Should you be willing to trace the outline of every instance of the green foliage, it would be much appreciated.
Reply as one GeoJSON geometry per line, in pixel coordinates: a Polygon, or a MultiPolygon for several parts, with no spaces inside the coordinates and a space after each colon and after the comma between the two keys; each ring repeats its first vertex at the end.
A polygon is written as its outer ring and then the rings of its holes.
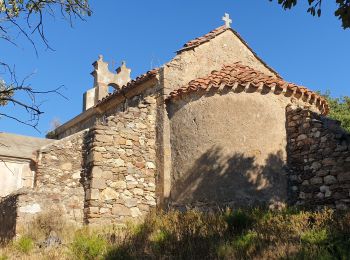
{"type": "MultiPolygon", "coordinates": [[[[350,0],[335,0],[337,7],[334,13],[336,17],[342,21],[342,27],[345,29],[350,28],[350,0]]],[[[322,10],[321,8],[322,4],[322,0],[307,0],[309,6],[307,10],[307,12],[311,14],[312,16],[316,16],[316,14],[319,18],[321,15],[322,10]]],[[[277,0],[278,4],[280,4],[284,10],[293,8],[297,3],[297,0],[277,0]]],[[[270,0],[268,1],[272,1],[274,0],[270,0]]]]}
{"type": "Polygon", "coordinates": [[[301,241],[312,245],[320,245],[326,242],[328,238],[328,233],[326,229],[316,230],[312,229],[307,231],[301,235],[301,241]]]}
{"type": "Polygon", "coordinates": [[[249,213],[249,212],[241,210],[242,209],[235,210],[233,211],[229,209],[227,209],[224,214],[224,218],[228,226],[229,230],[236,233],[240,233],[244,230],[251,226],[253,222],[253,219],[249,213]]]}
{"type": "Polygon", "coordinates": [[[310,259],[325,260],[329,260],[333,259],[336,260],[337,258],[331,255],[331,254],[326,248],[322,247],[321,248],[317,247],[303,247],[297,254],[290,258],[293,259],[297,260],[302,259],[310,259]]]}
{"type": "Polygon", "coordinates": [[[234,240],[232,244],[234,248],[237,253],[235,253],[239,256],[243,255],[244,256],[248,256],[252,254],[257,248],[258,238],[258,234],[254,231],[248,231],[248,232],[239,236],[234,240]]]}
{"type": "Polygon", "coordinates": [[[328,90],[327,92],[322,95],[327,99],[330,107],[330,112],[328,116],[332,118],[340,121],[343,128],[349,132],[350,132],[350,97],[346,96],[345,97],[335,98],[331,97],[330,93],[328,90]]]}
{"type": "Polygon", "coordinates": [[[8,260],[9,258],[5,255],[0,255],[0,260],[8,260]]]}
{"type": "MultiPolygon", "coordinates": [[[[257,209],[242,209],[213,212],[203,212],[192,210],[185,212],[173,211],[150,214],[142,224],[129,224],[124,227],[95,231],[84,229],[76,232],[73,240],[69,247],[69,254],[60,248],[56,248],[58,259],[109,259],[350,259],[350,213],[337,213],[332,210],[325,209],[320,211],[302,211],[295,208],[291,208],[280,211],[272,211],[265,209],[259,208],[257,209]]],[[[16,258],[16,253],[12,255],[9,250],[1,251],[0,247],[0,255],[7,255],[9,259],[16,258]]],[[[28,259],[36,259],[37,250],[33,250],[32,255],[28,255],[28,259]]],[[[43,255],[48,257],[47,251],[43,251],[43,255]]]]}
{"type": "Polygon", "coordinates": [[[344,218],[339,216],[335,216],[333,210],[326,210],[314,212],[302,211],[292,208],[281,211],[271,211],[259,208],[247,210],[237,209],[215,213],[207,213],[195,211],[189,211],[182,213],[175,211],[149,216],[144,223],[126,230],[128,234],[124,240],[112,246],[106,255],[106,259],[170,258],[181,259],[185,258],[240,259],[262,258],[266,259],[287,258],[306,259],[310,256],[320,256],[337,255],[344,259],[348,241],[340,236],[350,235],[350,224],[346,221],[339,223],[333,220],[344,218]]]}
{"type": "Polygon", "coordinates": [[[103,238],[95,234],[90,234],[89,232],[82,230],[84,231],[77,232],[72,243],[70,247],[70,250],[74,258],[83,260],[86,259],[102,259],[103,256],[107,249],[107,241],[103,238]]]}
{"type": "Polygon", "coordinates": [[[34,242],[33,242],[32,238],[31,238],[27,236],[23,236],[16,241],[15,241],[14,245],[17,250],[23,253],[27,254],[32,250],[34,246],[34,242]]]}

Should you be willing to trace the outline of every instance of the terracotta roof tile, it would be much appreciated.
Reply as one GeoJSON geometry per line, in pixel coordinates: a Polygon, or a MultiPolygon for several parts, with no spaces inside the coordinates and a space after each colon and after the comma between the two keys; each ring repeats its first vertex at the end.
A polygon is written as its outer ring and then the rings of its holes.
{"type": "Polygon", "coordinates": [[[281,78],[279,74],[262,60],[250,47],[247,43],[236,31],[231,28],[226,28],[226,26],[221,26],[217,28],[202,36],[189,41],[182,46],[184,47],[177,51],[177,55],[187,50],[193,49],[194,48],[204,43],[209,41],[219,35],[228,30],[229,30],[235,34],[238,38],[252,53],[262,64],[278,77],[281,78]]]}
{"type": "Polygon", "coordinates": [[[159,69],[157,68],[155,68],[145,73],[140,75],[133,80],[132,80],[121,88],[120,90],[116,90],[112,93],[100,100],[95,106],[96,107],[116,96],[121,95],[123,95],[138,85],[139,85],[145,82],[150,79],[155,77],[158,73],[159,69]]]}
{"type": "Polygon", "coordinates": [[[195,92],[201,90],[208,90],[211,88],[218,88],[221,86],[226,86],[231,87],[237,84],[243,86],[249,86],[257,88],[266,87],[270,89],[274,87],[286,91],[293,91],[293,95],[298,92],[308,96],[310,103],[312,98],[314,103],[319,103],[320,110],[324,114],[328,113],[329,109],[327,101],[322,97],[316,93],[302,86],[287,82],[279,78],[265,74],[241,63],[239,62],[229,65],[224,65],[220,71],[212,71],[210,75],[190,81],[188,84],[175,91],[171,92],[167,98],[167,100],[181,98],[182,95],[186,93],[195,92]]]}
{"type": "Polygon", "coordinates": [[[224,27],[226,26],[221,26],[200,37],[194,39],[189,41],[183,45],[183,48],[176,52],[178,52],[179,53],[187,49],[190,49],[195,47],[205,42],[206,42],[220,34],[226,31],[228,28],[224,27]]]}

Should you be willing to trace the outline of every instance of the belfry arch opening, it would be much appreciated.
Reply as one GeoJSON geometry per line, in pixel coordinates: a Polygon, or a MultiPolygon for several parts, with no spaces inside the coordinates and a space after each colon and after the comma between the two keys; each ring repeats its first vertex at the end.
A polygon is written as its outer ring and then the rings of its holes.
{"type": "Polygon", "coordinates": [[[109,83],[111,84],[108,84],[108,92],[109,94],[113,93],[117,91],[121,91],[119,90],[121,89],[118,84],[113,83],[109,83]]]}

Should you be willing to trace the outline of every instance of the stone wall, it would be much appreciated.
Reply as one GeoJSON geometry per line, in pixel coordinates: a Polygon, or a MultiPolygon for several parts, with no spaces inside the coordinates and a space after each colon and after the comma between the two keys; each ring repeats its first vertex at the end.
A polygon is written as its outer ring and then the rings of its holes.
{"type": "Polygon", "coordinates": [[[76,133],[92,127],[95,123],[97,119],[97,116],[93,114],[94,115],[87,116],[84,120],[77,122],[79,123],[74,123],[74,121],[82,115],[84,115],[85,114],[81,114],[77,116],[78,117],[72,119],[52,132],[51,132],[47,134],[47,138],[51,138],[59,140],[72,135],[76,133]],[[60,129],[59,131],[56,130],[60,129]],[[70,126],[65,126],[68,125],[70,126]]]}
{"type": "Polygon", "coordinates": [[[287,175],[284,169],[286,158],[285,108],[289,100],[283,96],[279,96],[272,94],[263,95],[259,93],[237,93],[231,92],[222,95],[211,92],[199,98],[197,94],[189,95],[178,101],[169,102],[168,107],[171,128],[172,168],[171,176],[172,183],[170,200],[172,205],[193,205],[197,206],[212,205],[229,206],[234,207],[260,204],[273,204],[287,201],[287,175]]]}
{"type": "Polygon", "coordinates": [[[88,156],[88,169],[92,170],[88,177],[89,181],[89,185],[86,198],[88,207],[86,210],[88,224],[98,224],[121,223],[132,218],[134,219],[141,218],[152,208],[156,207],[156,197],[155,193],[156,185],[156,150],[155,146],[156,134],[156,128],[155,121],[156,119],[157,95],[153,89],[148,89],[142,95],[138,95],[127,99],[96,124],[91,133],[92,137],[92,141],[90,145],[90,152],[88,156]]]}
{"type": "Polygon", "coordinates": [[[85,193],[84,188],[85,180],[84,176],[85,168],[85,146],[87,131],[83,131],[69,137],[54,142],[40,149],[38,153],[37,169],[35,179],[34,189],[22,189],[4,198],[0,201],[0,218],[1,222],[0,237],[10,237],[28,228],[31,221],[37,216],[42,213],[53,212],[60,212],[62,218],[68,223],[80,226],[84,221],[84,203],[85,193]]]}
{"type": "Polygon", "coordinates": [[[299,108],[288,107],[286,112],[287,120],[288,152],[288,164],[291,171],[290,175],[291,189],[291,203],[314,208],[324,206],[340,209],[347,209],[350,205],[350,135],[341,128],[338,121],[331,120],[310,111],[299,108]]]}
{"type": "Polygon", "coordinates": [[[85,168],[85,144],[87,141],[87,130],[85,130],[63,139],[57,141],[40,149],[38,153],[38,158],[35,185],[35,191],[41,193],[48,194],[53,202],[53,205],[57,205],[62,213],[64,215],[70,220],[80,224],[83,224],[84,193],[84,180],[83,176],[85,168]]]}
{"type": "Polygon", "coordinates": [[[38,215],[45,212],[60,212],[63,219],[76,225],[88,224],[95,225],[121,223],[131,219],[135,220],[141,219],[153,208],[157,206],[156,190],[157,174],[156,125],[157,109],[160,96],[155,88],[145,90],[142,94],[128,98],[116,107],[108,111],[96,121],[93,127],[57,141],[40,149],[38,154],[34,189],[23,189],[15,194],[11,194],[0,201],[0,218],[1,222],[0,237],[5,238],[10,238],[19,233],[38,215]]]}

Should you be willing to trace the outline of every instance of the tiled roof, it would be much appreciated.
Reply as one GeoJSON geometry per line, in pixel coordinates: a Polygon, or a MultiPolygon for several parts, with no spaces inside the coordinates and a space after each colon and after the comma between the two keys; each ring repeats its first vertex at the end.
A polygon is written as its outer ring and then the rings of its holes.
{"type": "Polygon", "coordinates": [[[205,42],[206,42],[220,34],[226,31],[228,28],[224,27],[226,26],[221,26],[200,37],[194,39],[189,41],[183,45],[183,48],[177,51],[177,53],[181,53],[182,51],[196,47],[205,42]]]}
{"type": "Polygon", "coordinates": [[[220,71],[212,71],[209,76],[196,79],[191,81],[186,85],[170,93],[166,100],[181,98],[184,95],[188,93],[199,91],[199,90],[220,89],[224,87],[234,88],[239,85],[245,87],[249,86],[260,90],[263,87],[267,88],[273,91],[278,90],[282,92],[290,91],[294,94],[292,95],[309,103],[315,103],[323,114],[327,114],[329,110],[328,104],[326,100],[315,92],[309,90],[305,87],[284,81],[283,79],[267,75],[250,67],[237,62],[231,65],[224,65],[220,71]]]}
{"type": "Polygon", "coordinates": [[[141,84],[154,77],[158,74],[159,69],[157,68],[155,68],[137,77],[133,80],[132,80],[124,86],[119,90],[115,90],[113,93],[109,93],[109,95],[98,101],[98,103],[94,106],[96,107],[100,105],[102,103],[104,103],[114,97],[120,95],[125,95],[125,93],[126,93],[136,86],[141,84]]]}
{"type": "Polygon", "coordinates": [[[231,28],[227,28],[226,26],[221,26],[200,37],[194,39],[189,41],[183,45],[183,48],[177,51],[177,55],[183,52],[184,51],[192,49],[204,43],[209,41],[219,35],[228,30],[229,30],[234,33],[237,37],[252,53],[255,57],[257,59],[267,68],[278,77],[281,78],[278,73],[263,61],[250,47],[247,43],[236,31],[231,28]]]}
{"type": "MultiPolygon", "coordinates": [[[[279,74],[271,68],[263,61],[259,58],[256,54],[247,44],[240,36],[238,33],[230,28],[226,28],[225,26],[221,26],[200,37],[197,38],[186,43],[181,50],[177,51],[178,54],[186,50],[194,48],[204,43],[209,41],[220,34],[230,29],[241,41],[254,55],[258,60],[279,78],[280,78],[279,74]]],[[[127,91],[140,84],[157,75],[159,70],[158,68],[149,71],[137,77],[126,85],[121,88],[121,90],[117,90],[100,100],[95,106],[96,107],[110,99],[116,96],[120,95],[124,95],[127,91]]]]}

